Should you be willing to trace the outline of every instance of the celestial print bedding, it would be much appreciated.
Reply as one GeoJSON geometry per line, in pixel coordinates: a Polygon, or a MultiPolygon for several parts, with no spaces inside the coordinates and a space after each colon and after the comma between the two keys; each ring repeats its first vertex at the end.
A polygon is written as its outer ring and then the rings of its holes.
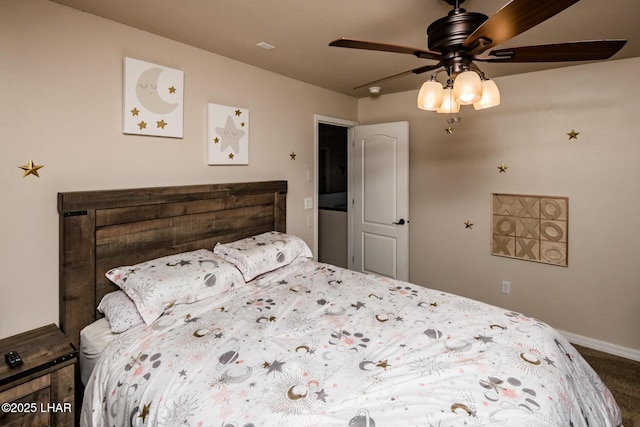
{"type": "Polygon", "coordinates": [[[81,417],[82,426],[162,425],[274,427],[497,426],[555,427],[560,426],[620,426],[622,417],[609,390],[565,338],[547,324],[524,315],[454,295],[387,278],[365,275],[303,258],[255,279],[249,285],[199,302],[175,305],[149,326],[142,324],[121,334],[106,348],[87,385],[81,417]]]}

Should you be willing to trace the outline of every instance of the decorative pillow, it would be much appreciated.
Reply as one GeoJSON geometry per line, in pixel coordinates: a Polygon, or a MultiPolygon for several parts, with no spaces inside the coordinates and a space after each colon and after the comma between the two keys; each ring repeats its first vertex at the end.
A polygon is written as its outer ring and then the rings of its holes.
{"type": "Polygon", "coordinates": [[[125,331],[144,322],[134,302],[130,299],[124,291],[121,290],[107,293],[102,299],[98,307],[99,311],[104,314],[110,326],[111,331],[115,333],[120,333],[125,331]]]}
{"type": "Polygon", "coordinates": [[[225,244],[217,243],[214,249],[215,254],[234,264],[242,273],[247,282],[261,274],[271,271],[288,264],[299,257],[313,258],[312,252],[303,240],[296,236],[273,231],[225,244]]]}
{"type": "Polygon", "coordinates": [[[145,323],[149,325],[162,315],[164,310],[176,304],[190,303],[226,292],[244,283],[242,276],[235,267],[214,254],[209,250],[202,249],[183,253],[155,259],[131,266],[124,266],[112,269],[106,273],[106,277],[117,285],[132,299],[145,323]]]}

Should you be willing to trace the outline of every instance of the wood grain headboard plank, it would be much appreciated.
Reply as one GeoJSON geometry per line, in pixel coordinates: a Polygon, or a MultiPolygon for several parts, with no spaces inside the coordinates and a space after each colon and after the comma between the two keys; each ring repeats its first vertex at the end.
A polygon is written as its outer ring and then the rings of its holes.
{"type": "Polygon", "coordinates": [[[216,243],[234,240],[239,226],[243,230],[241,234],[256,234],[274,229],[273,214],[273,205],[268,211],[261,205],[261,213],[256,213],[257,209],[236,209],[228,211],[200,214],[123,224],[96,229],[96,259],[100,260],[100,265],[112,266],[129,265],[148,259],[157,254],[162,254],[183,252],[192,248],[203,248],[212,249],[216,243]],[[128,253],[124,254],[122,248],[127,248],[128,253]]]}
{"type": "MultiPolygon", "coordinates": [[[[95,307],[91,305],[95,299],[95,289],[92,285],[91,281],[87,282],[85,278],[91,277],[94,273],[95,245],[95,236],[93,232],[95,225],[95,216],[92,212],[82,216],[60,216],[60,230],[59,255],[60,259],[59,272],[59,326],[64,332],[64,326],[79,322],[83,322],[95,316],[95,307]]],[[[79,330],[75,331],[71,328],[72,342],[79,348],[79,330]],[[78,339],[74,339],[77,333],[78,339]]],[[[71,337],[68,332],[66,336],[71,337]]]]}
{"type": "Polygon", "coordinates": [[[106,209],[110,208],[151,204],[164,204],[174,202],[183,202],[191,200],[199,200],[219,198],[224,198],[235,195],[243,196],[254,194],[278,193],[287,194],[287,181],[264,181],[260,182],[234,183],[230,184],[215,184],[180,186],[158,187],[126,189],[67,192],[58,194],[58,203],[59,209],[63,204],[65,211],[76,211],[91,207],[95,209],[106,209]]]}
{"type": "Polygon", "coordinates": [[[60,327],[75,344],[79,345],[79,331],[100,316],[95,309],[102,296],[117,288],[104,277],[104,273],[114,267],[133,264],[158,257],[201,248],[212,249],[216,242],[226,242],[273,230],[286,232],[286,181],[259,182],[91,191],[58,193],[58,208],[60,215],[60,327]]]}
{"type": "Polygon", "coordinates": [[[142,221],[151,219],[162,218],[222,210],[259,205],[269,205],[273,206],[274,202],[273,194],[257,194],[259,195],[237,196],[231,196],[219,199],[211,199],[172,203],[168,203],[106,209],[97,210],[96,226],[99,227],[110,225],[135,222],[137,220],[142,221]]]}
{"type": "Polygon", "coordinates": [[[120,248],[123,244],[133,247],[151,245],[159,246],[172,245],[179,245],[199,238],[214,237],[235,230],[238,224],[245,226],[258,228],[273,227],[273,214],[274,208],[273,204],[221,211],[207,212],[195,214],[118,224],[96,228],[96,247],[98,251],[108,251],[103,253],[108,254],[109,248],[113,247],[120,248]]]}

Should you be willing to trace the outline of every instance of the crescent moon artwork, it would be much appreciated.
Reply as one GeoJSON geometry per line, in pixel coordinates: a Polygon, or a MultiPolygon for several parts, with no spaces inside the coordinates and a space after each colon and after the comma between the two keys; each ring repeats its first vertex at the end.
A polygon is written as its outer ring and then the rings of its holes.
{"type": "Polygon", "coordinates": [[[184,73],[182,71],[132,58],[124,57],[124,80],[123,134],[132,134],[182,138],[183,134],[184,73]]]}
{"type": "Polygon", "coordinates": [[[249,110],[244,108],[221,105],[211,103],[207,105],[208,125],[207,145],[208,149],[208,165],[249,165],[249,110]]]}

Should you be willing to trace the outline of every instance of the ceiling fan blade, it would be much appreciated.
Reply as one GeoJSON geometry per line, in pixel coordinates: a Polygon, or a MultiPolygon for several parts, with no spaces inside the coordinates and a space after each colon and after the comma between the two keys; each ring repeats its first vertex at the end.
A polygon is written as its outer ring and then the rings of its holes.
{"type": "Polygon", "coordinates": [[[442,63],[437,63],[439,64],[425,66],[410,70],[390,76],[380,79],[364,84],[358,86],[353,89],[355,90],[360,89],[364,87],[368,87],[390,80],[412,74],[419,74],[442,67],[442,63]]]}
{"type": "Polygon", "coordinates": [[[478,58],[478,60],[490,62],[508,62],[512,63],[533,62],[553,62],[576,61],[588,61],[608,59],[616,53],[626,44],[626,40],[598,40],[596,41],[584,41],[543,45],[531,46],[493,50],[489,52],[489,57],[484,59],[478,58]]]}
{"type": "Polygon", "coordinates": [[[403,46],[353,39],[342,38],[332,41],[328,46],[359,49],[380,51],[409,54],[419,57],[419,58],[439,60],[441,59],[441,54],[439,53],[426,50],[403,46]]]}
{"type": "Polygon", "coordinates": [[[514,37],[519,34],[539,24],[564,10],[580,0],[512,0],[477,28],[463,43],[464,47],[472,50],[471,54],[477,54],[514,37]]]}

